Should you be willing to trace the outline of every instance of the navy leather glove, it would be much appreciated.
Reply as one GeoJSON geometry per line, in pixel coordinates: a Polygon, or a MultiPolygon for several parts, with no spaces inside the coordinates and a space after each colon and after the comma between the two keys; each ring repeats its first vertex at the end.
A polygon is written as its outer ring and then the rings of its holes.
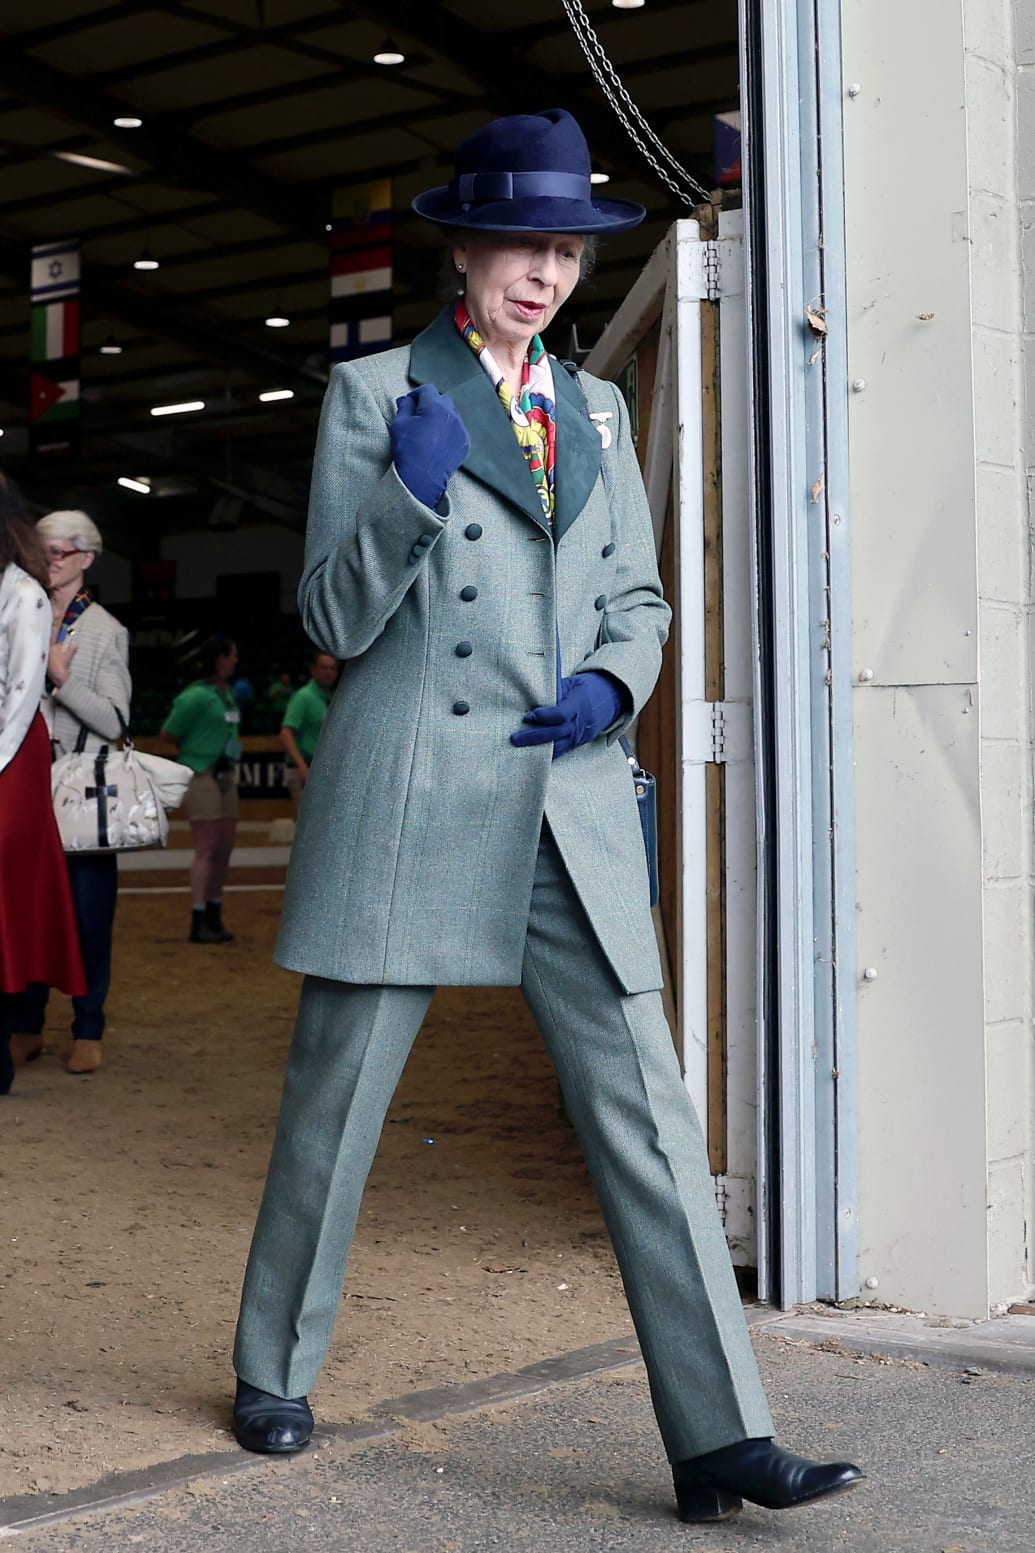
{"type": "Polygon", "coordinates": [[[511,735],[512,744],[522,747],[554,742],[553,759],[558,758],[578,746],[589,742],[610,728],[631,705],[625,686],[605,672],[588,670],[562,680],[560,699],[555,705],[537,708],[525,715],[523,727],[511,735]]]}
{"type": "Polygon", "coordinates": [[[397,414],[389,429],[394,464],[400,478],[414,496],[428,507],[437,508],[445,492],[448,482],[470,450],[470,440],[460,415],[450,397],[442,394],[432,384],[423,384],[397,400],[397,414]]]}

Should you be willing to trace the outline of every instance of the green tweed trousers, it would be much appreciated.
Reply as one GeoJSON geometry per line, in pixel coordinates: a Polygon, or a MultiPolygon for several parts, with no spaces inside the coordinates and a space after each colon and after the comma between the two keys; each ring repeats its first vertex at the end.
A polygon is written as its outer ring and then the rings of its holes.
{"type": "MultiPolygon", "coordinates": [[[[658,991],[625,996],[594,936],[552,839],[544,825],[531,904],[522,987],[556,1066],[569,1115],[579,1135],[616,1253],[646,1366],[662,1439],[670,1460],[677,1461],[747,1438],[773,1435],[773,1426],[752,1350],[717,1210],[701,1128],[685,1090],[658,991]]],[[[245,1280],[233,1362],[240,1378],[278,1396],[297,1397],[313,1388],[331,1340],[362,1195],[390,1102],[434,991],[433,987],[363,986],[310,977],[303,988],[273,1153],[245,1280]]]]}

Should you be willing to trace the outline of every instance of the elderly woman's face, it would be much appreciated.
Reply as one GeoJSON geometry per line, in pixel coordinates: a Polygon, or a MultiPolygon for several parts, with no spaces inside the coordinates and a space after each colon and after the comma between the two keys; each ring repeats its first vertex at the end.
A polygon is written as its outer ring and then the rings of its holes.
{"type": "Polygon", "coordinates": [[[488,343],[503,343],[517,347],[526,346],[534,335],[544,329],[570,295],[579,278],[581,256],[585,244],[583,236],[551,233],[472,234],[454,248],[454,261],[466,271],[466,304],[477,327],[488,343]]]}
{"type": "Polygon", "coordinates": [[[58,538],[48,538],[44,546],[48,564],[50,586],[52,590],[64,588],[74,582],[81,583],[86,571],[95,558],[94,552],[82,552],[76,549],[70,540],[58,538]]]}

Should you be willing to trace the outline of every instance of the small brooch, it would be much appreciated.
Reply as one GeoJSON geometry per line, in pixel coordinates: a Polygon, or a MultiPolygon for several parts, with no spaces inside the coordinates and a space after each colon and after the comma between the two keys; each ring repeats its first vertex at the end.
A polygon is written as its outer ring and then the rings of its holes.
{"type": "Polygon", "coordinates": [[[594,423],[601,438],[602,448],[610,448],[613,439],[611,427],[607,424],[612,418],[612,412],[590,412],[590,418],[594,423]]]}

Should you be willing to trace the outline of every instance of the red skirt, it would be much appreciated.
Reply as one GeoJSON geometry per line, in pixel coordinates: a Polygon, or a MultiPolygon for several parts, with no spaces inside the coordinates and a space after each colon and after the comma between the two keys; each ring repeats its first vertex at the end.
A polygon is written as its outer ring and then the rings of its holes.
{"type": "Polygon", "coordinates": [[[19,993],[31,982],[45,983],[73,995],[83,995],[87,990],[66,862],[52,806],[50,777],[51,753],[45,722],[38,712],[15,758],[0,773],[0,992],[19,993]]]}

